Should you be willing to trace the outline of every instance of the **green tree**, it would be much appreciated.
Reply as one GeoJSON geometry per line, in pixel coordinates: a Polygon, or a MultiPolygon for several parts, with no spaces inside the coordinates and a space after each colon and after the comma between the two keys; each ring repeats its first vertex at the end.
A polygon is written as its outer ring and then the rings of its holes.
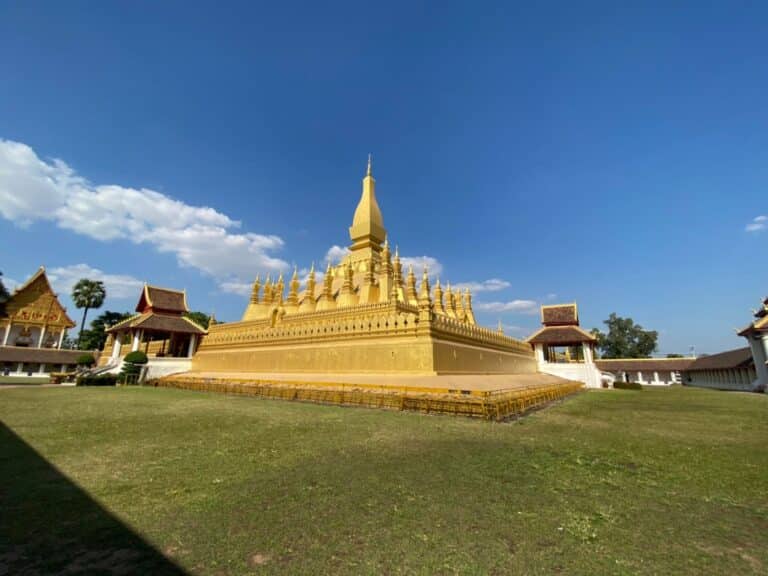
{"type": "Polygon", "coordinates": [[[675,353],[668,353],[666,356],[666,358],[684,358],[684,355],[675,353]]]}
{"type": "Polygon", "coordinates": [[[89,329],[83,331],[80,337],[80,345],[83,350],[99,350],[103,349],[107,336],[106,329],[111,326],[131,316],[130,312],[116,312],[107,310],[92,321],[89,329]]]}
{"type": "Polygon", "coordinates": [[[2,273],[0,270],[0,316],[5,315],[5,303],[10,299],[10,295],[8,291],[4,285],[2,281],[2,273]]]}
{"type": "Polygon", "coordinates": [[[202,312],[198,311],[186,312],[185,316],[197,324],[203,329],[207,329],[210,320],[210,316],[202,312]]]}
{"type": "Polygon", "coordinates": [[[71,296],[73,301],[78,309],[84,309],[80,331],[78,337],[78,348],[80,348],[81,338],[83,335],[87,314],[89,309],[97,309],[101,307],[106,296],[106,291],[102,281],[85,279],[81,279],[74,285],[71,296]]]}
{"type": "Polygon", "coordinates": [[[629,318],[618,317],[616,313],[611,313],[608,319],[603,322],[609,328],[606,334],[595,328],[591,332],[597,339],[597,345],[601,353],[601,358],[648,358],[657,349],[658,332],[646,330],[629,318]]]}

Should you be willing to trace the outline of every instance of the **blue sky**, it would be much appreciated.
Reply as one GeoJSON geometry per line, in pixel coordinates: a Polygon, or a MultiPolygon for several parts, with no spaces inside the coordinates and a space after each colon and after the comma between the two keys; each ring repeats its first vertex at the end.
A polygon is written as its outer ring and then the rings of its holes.
{"type": "Polygon", "coordinates": [[[411,258],[429,257],[445,282],[476,284],[475,305],[480,322],[494,326],[500,317],[510,333],[522,338],[537,328],[539,303],[577,300],[583,325],[590,329],[615,311],[661,333],[659,352],[715,352],[745,344],[732,330],[750,321],[750,311],[768,291],[768,63],[768,5],[759,2],[529,3],[210,3],[7,2],[0,5],[0,264],[6,279],[21,281],[43,264],[63,294],[81,275],[105,278],[110,295],[108,310],[132,309],[141,281],[187,289],[191,306],[235,321],[245,306],[244,289],[256,273],[323,261],[330,247],[346,245],[368,153],[373,153],[378,198],[392,242],[411,258]]]}

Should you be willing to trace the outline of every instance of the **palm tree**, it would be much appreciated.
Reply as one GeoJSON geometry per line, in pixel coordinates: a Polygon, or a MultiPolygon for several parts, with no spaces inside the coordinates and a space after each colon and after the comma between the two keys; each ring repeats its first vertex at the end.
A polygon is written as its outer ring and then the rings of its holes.
{"type": "Polygon", "coordinates": [[[72,292],[72,299],[78,309],[84,308],[80,331],[78,335],[77,347],[79,348],[82,334],[84,330],[85,323],[88,310],[92,308],[96,309],[101,307],[106,296],[106,291],[102,281],[95,281],[87,279],[80,279],[74,286],[72,292]]]}

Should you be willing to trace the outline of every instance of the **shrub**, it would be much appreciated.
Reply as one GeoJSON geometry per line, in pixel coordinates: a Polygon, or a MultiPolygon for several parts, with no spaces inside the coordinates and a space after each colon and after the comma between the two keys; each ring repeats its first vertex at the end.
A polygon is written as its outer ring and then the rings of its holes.
{"type": "Polygon", "coordinates": [[[136,383],[136,382],[141,371],[141,367],[148,362],[147,355],[141,351],[134,351],[129,353],[125,356],[123,366],[118,380],[122,383],[136,383]]]}
{"type": "Polygon", "coordinates": [[[81,367],[90,367],[92,366],[97,362],[92,354],[81,354],[77,359],[77,365],[81,367]]]}
{"type": "Polygon", "coordinates": [[[627,382],[617,381],[613,383],[615,389],[638,390],[643,390],[642,385],[636,382],[627,382]]]}
{"type": "Polygon", "coordinates": [[[125,355],[124,360],[125,362],[138,365],[142,365],[148,363],[148,357],[144,352],[140,351],[133,351],[125,355]]]}
{"type": "Polygon", "coordinates": [[[77,386],[115,386],[118,378],[117,375],[111,374],[104,374],[102,375],[90,375],[82,376],[77,379],[77,386]]]}

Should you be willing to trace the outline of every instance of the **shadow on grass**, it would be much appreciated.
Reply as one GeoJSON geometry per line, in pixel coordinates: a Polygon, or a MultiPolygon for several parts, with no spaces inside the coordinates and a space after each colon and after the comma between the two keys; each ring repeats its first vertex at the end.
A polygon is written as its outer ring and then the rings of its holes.
{"type": "Polygon", "coordinates": [[[100,505],[6,426],[0,422],[0,574],[148,574],[181,575],[186,573],[100,505]]]}

